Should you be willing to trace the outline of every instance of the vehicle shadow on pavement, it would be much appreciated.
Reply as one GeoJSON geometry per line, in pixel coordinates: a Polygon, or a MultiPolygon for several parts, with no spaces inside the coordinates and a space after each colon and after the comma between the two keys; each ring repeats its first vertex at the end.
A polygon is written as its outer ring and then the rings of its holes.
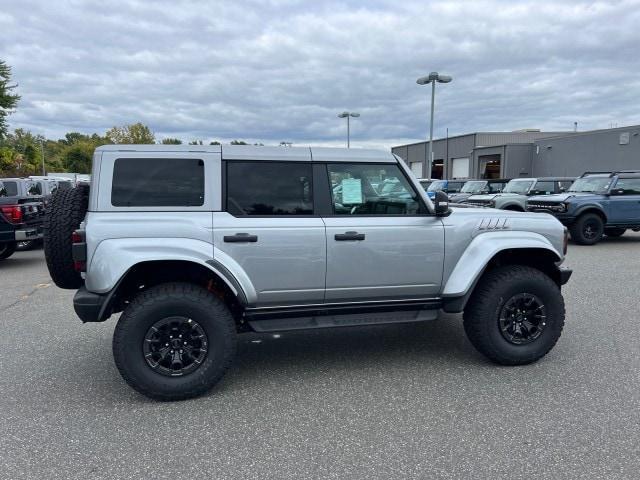
{"type": "Polygon", "coordinates": [[[41,264],[43,262],[42,258],[34,257],[27,257],[21,258],[18,251],[14,256],[0,262],[0,271],[6,271],[14,269],[18,269],[27,266],[41,264]]]}
{"type": "Polygon", "coordinates": [[[446,363],[452,366],[479,365],[487,363],[473,348],[465,337],[460,316],[442,315],[440,319],[428,322],[360,327],[352,327],[294,332],[284,332],[280,334],[246,334],[239,337],[238,351],[235,364],[220,387],[225,390],[239,388],[247,382],[257,381],[264,375],[286,376],[318,376],[351,370],[356,371],[390,365],[400,367],[404,364],[418,362],[426,367],[446,363]]]}
{"type": "MultiPolygon", "coordinates": [[[[323,376],[328,379],[337,377],[366,376],[382,370],[384,375],[392,375],[396,372],[419,366],[420,372],[432,368],[442,372],[443,367],[455,369],[471,366],[481,368],[490,362],[475,351],[465,336],[460,315],[441,314],[438,320],[426,322],[311,330],[270,334],[247,333],[238,335],[238,348],[235,362],[220,383],[210,392],[200,398],[232,396],[248,389],[260,392],[277,382],[299,379],[322,381],[323,376]]],[[[91,378],[92,387],[103,401],[109,403],[116,400],[146,404],[156,402],[136,393],[125,384],[114,366],[109,346],[100,335],[86,347],[94,353],[84,363],[86,377],[75,377],[81,384],[77,384],[78,394],[86,387],[86,378],[91,378]]]]}

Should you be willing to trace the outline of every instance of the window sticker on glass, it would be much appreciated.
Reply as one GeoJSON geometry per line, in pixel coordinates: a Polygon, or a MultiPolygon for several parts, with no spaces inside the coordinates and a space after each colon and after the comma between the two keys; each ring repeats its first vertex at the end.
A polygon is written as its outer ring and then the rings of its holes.
{"type": "Polygon", "coordinates": [[[341,183],[342,187],[342,204],[363,204],[362,189],[362,184],[361,179],[343,179],[341,183]]]}

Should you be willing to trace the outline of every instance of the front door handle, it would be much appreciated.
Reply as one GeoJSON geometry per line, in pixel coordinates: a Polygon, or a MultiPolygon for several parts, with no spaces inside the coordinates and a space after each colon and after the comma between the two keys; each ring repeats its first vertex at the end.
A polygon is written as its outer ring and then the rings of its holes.
{"type": "Polygon", "coordinates": [[[361,234],[357,232],[353,231],[349,231],[342,234],[335,234],[335,237],[334,237],[336,241],[348,241],[355,240],[360,241],[365,240],[365,234],[361,234]]]}
{"type": "Polygon", "coordinates": [[[226,235],[223,237],[224,241],[228,243],[245,243],[249,242],[254,243],[258,241],[258,235],[253,235],[246,233],[237,233],[234,235],[226,235]]]}

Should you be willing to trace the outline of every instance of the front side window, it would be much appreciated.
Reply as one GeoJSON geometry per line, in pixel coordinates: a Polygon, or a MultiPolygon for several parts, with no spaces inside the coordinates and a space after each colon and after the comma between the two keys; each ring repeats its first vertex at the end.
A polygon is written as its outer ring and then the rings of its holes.
{"type": "Polygon", "coordinates": [[[236,216],[259,215],[313,215],[312,164],[305,162],[230,161],[228,161],[227,165],[226,198],[227,211],[236,216]]]}
{"type": "Polygon", "coordinates": [[[201,159],[185,158],[120,158],[115,160],[113,175],[111,204],[117,207],[171,207],[202,206],[204,202],[204,163],[201,159]]]}
{"type": "Polygon", "coordinates": [[[512,180],[508,182],[503,191],[505,193],[526,194],[533,185],[535,181],[531,180],[512,180]]]}
{"type": "Polygon", "coordinates": [[[569,189],[573,181],[569,180],[562,180],[558,182],[560,191],[563,192],[569,189]]]}
{"type": "Polygon", "coordinates": [[[621,190],[623,195],[640,195],[640,178],[619,178],[614,188],[616,190],[621,190]]]}
{"type": "Polygon", "coordinates": [[[331,184],[334,215],[390,215],[417,214],[420,210],[420,204],[416,193],[397,165],[393,164],[345,164],[328,164],[328,171],[331,184]]]}
{"type": "Polygon", "coordinates": [[[502,192],[506,184],[507,183],[501,182],[489,182],[488,189],[489,187],[489,193],[498,193],[502,192]]]}

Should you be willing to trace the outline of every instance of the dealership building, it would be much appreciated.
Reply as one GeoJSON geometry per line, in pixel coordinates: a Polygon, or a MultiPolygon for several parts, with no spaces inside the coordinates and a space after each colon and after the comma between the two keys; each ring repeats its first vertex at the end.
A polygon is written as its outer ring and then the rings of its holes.
{"type": "Polygon", "coordinates": [[[393,147],[392,152],[402,158],[417,176],[423,178],[504,178],[558,176],[578,176],[585,171],[640,169],[640,125],[617,128],[579,132],[545,132],[533,129],[508,132],[479,132],[433,140],[433,172],[428,176],[427,156],[428,141],[393,147]]]}

